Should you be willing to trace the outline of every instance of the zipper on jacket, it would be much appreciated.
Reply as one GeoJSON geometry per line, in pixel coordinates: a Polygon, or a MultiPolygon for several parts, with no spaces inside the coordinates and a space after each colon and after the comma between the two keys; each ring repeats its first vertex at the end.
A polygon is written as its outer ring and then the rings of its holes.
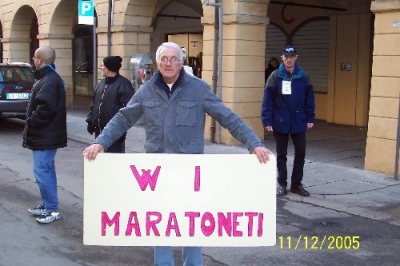
{"type": "Polygon", "coordinates": [[[103,101],[104,96],[107,88],[108,86],[108,84],[105,84],[102,95],[100,99],[100,101],[98,111],[98,124],[100,132],[101,134],[102,130],[100,122],[100,118],[101,108],[103,101]]]}

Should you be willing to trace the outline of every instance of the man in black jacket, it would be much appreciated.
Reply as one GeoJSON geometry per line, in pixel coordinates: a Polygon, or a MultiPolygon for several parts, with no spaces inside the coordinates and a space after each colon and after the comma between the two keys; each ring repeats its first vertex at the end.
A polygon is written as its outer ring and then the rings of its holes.
{"type": "MultiPolygon", "coordinates": [[[[96,138],[107,124],[114,116],[118,112],[120,108],[125,107],[135,92],[130,81],[118,73],[121,67],[122,58],[119,56],[108,56],[103,59],[103,63],[101,66],[101,70],[104,77],[96,87],[90,107],[89,113],[86,119],[87,124],[87,131],[91,134],[95,133],[96,138]]],[[[106,152],[115,153],[125,153],[125,145],[126,133],[109,147],[106,152]]]]}
{"type": "Polygon", "coordinates": [[[54,159],[58,148],[67,147],[66,103],[65,84],[55,69],[54,63],[56,55],[53,48],[46,46],[41,46],[34,52],[33,62],[36,69],[35,74],[35,80],[31,94],[30,102],[27,108],[27,118],[23,136],[23,147],[33,150],[33,165],[34,175],[40,190],[42,202],[38,206],[28,210],[32,215],[39,216],[36,221],[43,224],[50,223],[61,218],[58,206],[57,181],[54,159]]]}

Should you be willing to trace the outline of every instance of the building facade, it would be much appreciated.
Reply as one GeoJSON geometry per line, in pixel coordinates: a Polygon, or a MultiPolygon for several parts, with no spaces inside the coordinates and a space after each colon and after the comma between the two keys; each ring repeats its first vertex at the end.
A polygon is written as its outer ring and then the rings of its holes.
{"type": "MultiPolygon", "coordinates": [[[[310,75],[315,87],[316,107],[316,118],[327,122],[368,128],[365,169],[392,174],[396,150],[399,90],[399,74],[397,69],[400,51],[396,43],[399,37],[400,0],[383,0],[379,1],[363,0],[219,0],[94,0],[95,10],[95,26],[78,25],[78,0],[44,0],[40,1],[18,0],[0,0],[0,15],[1,53],[3,62],[30,62],[34,51],[39,45],[49,45],[57,50],[56,68],[67,83],[67,105],[74,106],[77,97],[91,97],[93,90],[93,84],[100,78],[98,68],[106,55],[119,55],[124,58],[121,73],[128,78],[132,76],[129,65],[131,57],[138,54],[147,54],[153,58],[158,45],[167,40],[176,42],[188,51],[188,64],[192,66],[196,75],[200,76],[211,85],[215,79],[214,74],[217,33],[222,32],[221,81],[217,89],[224,102],[236,112],[262,137],[264,133],[260,118],[264,84],[264,71],[266,63],[271,56],[279,57],[281,48],[287,44],[296,45],[299,55],[298,62],[310,75]],[[215,28],[215,20],[221,20],[222,27],[221,32],[215,28]]],[[[237,143],[228,132],[217,128],[221,143],[232,144],[237,143]]],[[[207,119],[206,137],[214,139],[211,121],[207,119]]]]}

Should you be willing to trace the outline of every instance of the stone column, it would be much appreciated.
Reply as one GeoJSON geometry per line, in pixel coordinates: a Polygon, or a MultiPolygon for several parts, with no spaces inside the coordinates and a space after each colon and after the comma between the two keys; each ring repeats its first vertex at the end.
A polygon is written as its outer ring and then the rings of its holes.
{"type": "Polygon", "coordinates": [[[55,64],[57,71],[63,79],[66,84],[66,97],[67,107],[73,107],[73,73],[74,69],[73,65],[72,46],[73,35],[61,34],[39,34],[38,37],[39,42],[39,46],[47,45],[55,49],[56,53],[56,57],[55,64]]]}
{"type": "Polygon", "coordinates": [[[400,62],[400,23],[400,0],[384,1],[386,0],[371,1],[371,9],[375,14],[375,28],[372,72],[368,132],[366,147],[365,169],[390,174],[394,174],[397,132],[400,85],[400,74],[399,70],[400,62]]]}
{"type": "Polygon", "coordinates": [[[30,57],[30,45],[31,39],[29,38],[24,38],[16,37],[6,38],[6,37],[2,39],[3,51],[3,61],[4,63],[11,62],[24,62],[29,63],[33,60],[30,57]]]}
{"type": "MultiPolygon", "coordinates": [[[[265,54],[266,34],[266,26],[269,21],[267,17],[267,6],[269,1],[263,0],[254,0],[250,2],[242,0],[230,1],[232,0],[222,0],[223,17],[222,19],[223,25],[222,34],[223,38],[222,43],[222,98],[226,105],[231,108],[250,125],[260,138],[263,139],[264,131],[262,125],[260,116],[264,85],[265,54]]],[[[212,80],[214,45],[214,7],[203,5],[203,11],[202,24],[204,25],[203,42],[203,69],[202,76],[211,86],[212,80]]],[[[225,144],[239,144],[226,129],[222,129],[221,136],[221,142],[225,144]]],[[[205,134],[208,139],[210,135],[210,120],[207,116],[208,121],[205,134]]],[[[216,135],[215,140],[219,141],[216,135]]]]}

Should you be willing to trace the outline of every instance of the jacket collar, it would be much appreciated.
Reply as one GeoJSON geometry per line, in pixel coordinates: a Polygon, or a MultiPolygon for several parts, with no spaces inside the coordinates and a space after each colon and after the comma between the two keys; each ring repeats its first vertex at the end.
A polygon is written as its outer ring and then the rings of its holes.
{"type": "Polygon", "coordinates": [[[155,84],[160,88],[164,89],[168,96],[170,99],[170,97],[178,86],[182,83],[186,74],[184,69],[182,68],[180,71],[179,76],[176,82],[175,82],[170,90],[168,86],[163,79],[160,71],[157,71],[155,75],[155,84]]]}
{"type": "Polygon", "coordinates": [[[285,80],[285,79],[288,80],[298,79],[302,77],[303,77],[303,71],[297,63],[295,63],[294,68],[294,70],[292,74],[287,71],[283,63],[279,66],[278,75],[279,77],[285,80]]]}
{"type": "MultiPolygon", "coordinates": [[[[35,79],[40,79],[50,71],[52,71],[51,68],[47,65],[44,66],[34,72],[35,79]]],[[[55,68],[54,64],[52,64],[53,68],[55,68]]]]}

